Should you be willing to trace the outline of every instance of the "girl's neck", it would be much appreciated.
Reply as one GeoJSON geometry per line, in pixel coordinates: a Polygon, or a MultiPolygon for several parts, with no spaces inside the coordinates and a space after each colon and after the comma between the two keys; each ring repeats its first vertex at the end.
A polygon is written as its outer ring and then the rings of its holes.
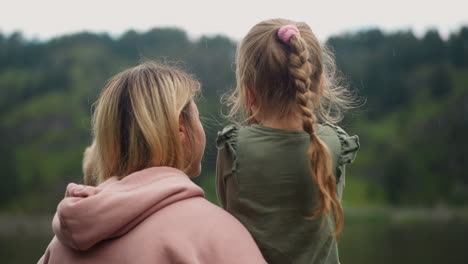
{"type": "Polygon", "coordinates": [[[260,120],[257,119],[257,123],[260,125],[267,127],[278,129],[289,130],[303,130],[302,119],[293,117],[288,117],[290,118],[284,118],[280,119],[274,118],[263,118],[260,120]]]}

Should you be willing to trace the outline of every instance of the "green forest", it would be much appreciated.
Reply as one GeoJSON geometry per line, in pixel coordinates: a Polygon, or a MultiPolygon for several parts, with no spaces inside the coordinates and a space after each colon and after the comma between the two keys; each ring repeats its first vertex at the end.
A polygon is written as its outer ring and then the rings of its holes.
{"type": "MultiPolygon", "coordinates": [[[[214,178],[216,152],[214,140],[217,132],[226,122],[222,117],[221,96],[235,87],[234,68],[236,42],[224,36],[190,38],[185,31],[174,28],[156,28],[146,32],[128,31],[118,37],[87,32],[63,36],[45,41],[27,39],[20,33],[0,34],[0,178],[0,213],[52,213],[62,196],[68,181],[82,182],[81,163],[83,151],[91,141],[90,118],[93,104],[102,88],[111,76],[144,60],[151,59],[175,64],[196,75],[202,83],[203,95],[198,102],[207,135],[207,145],[202,175],[194,181],[203,187],[208,198],[215,203],[214,178]]],[[[350,112],[341,124],[349,133],[359,135],[362,146],[356,161],[347,168],[346,188],[343,199],[344,206],[463,207],[468,204],[468,27],[461,27],[447,38],[442,38],[436,29],[429,30],[421,36],[417,36],[411,31],[384,32],[378,29],[370,29],[333,36],[326,41],[335,53],[338,66],[349,86],[363,101],[362,106],[350,112]]]]}

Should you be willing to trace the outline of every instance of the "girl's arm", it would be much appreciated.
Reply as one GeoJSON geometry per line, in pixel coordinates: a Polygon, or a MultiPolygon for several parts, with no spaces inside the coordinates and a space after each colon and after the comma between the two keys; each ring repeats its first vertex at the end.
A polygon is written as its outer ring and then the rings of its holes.
{"type": "Polygon", "coordinates": [[[229,158],[229,153],[226,152],[224,148],[218,150],[216,170],[216,191],[218,200],[223,208],[226,208],[226,186],[225,181],[226,173],[233,173],[231,172],[232,164],[232,159],[229,158]]]}
{"type": "Polygon", "coordinates": [[[233,167],[236,157],[236,144],[238,128],[232,125],[226,127],[220,132],[218,132],[218,136],[216,140],[216,143],[218,151],[217,159],[216,176],[216,188],[217,196],[221,206],[225,209],[227,209],[229,199],[232,199],[232,184],[229,184],[230,178],[234,176],[233,173],[234,168],[233,167]]]}

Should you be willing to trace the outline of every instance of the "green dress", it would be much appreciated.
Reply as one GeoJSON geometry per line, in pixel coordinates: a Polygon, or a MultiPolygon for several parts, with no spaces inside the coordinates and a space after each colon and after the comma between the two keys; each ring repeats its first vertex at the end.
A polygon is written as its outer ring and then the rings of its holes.
{"type": "MultiPolygon", "coordinates": [[[[216,177],[216,186],[218,198],[223,208],[240,220],[253,236],[268,263],[295,263],[339,263],[337,244],[333,235],[334,223],[332,218],[308,220],[304,217],[311,216],[316,202],[317,187],[311,175],[310,162],[306,154],[311,139],[306,132],[298,130],[284,130],[265,127],[258,125],[240,127],[228,126],[218,133],[217,143],[218,153],[216,177]]],[[[345,165],[354,161],[359,145],[358,136],[350,136],[338,126],[329,123],[317,126],[316,133],[327,146],[332,156],[337,183],[337,190],[340,200],[345,183],[345,165]]]]}

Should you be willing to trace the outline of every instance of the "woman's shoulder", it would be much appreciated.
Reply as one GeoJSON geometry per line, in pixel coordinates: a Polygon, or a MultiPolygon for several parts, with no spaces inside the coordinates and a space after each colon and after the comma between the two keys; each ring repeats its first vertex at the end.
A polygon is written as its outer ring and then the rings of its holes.
{"type": "Polygon", "coordinates": [[[325,123],[318,126],[317,134],[328,146],[330,151],[337,156],[339,165],[351,163],[355,159],[357,152],[360,147],[359,137],[356,135],[350,136],[344,129],[339,126],[335,124],[329,123],[325,123]]]}
{"type": "Polygon", "coordinates": [[[210,244],[209,253],[218,255],[219,262],[211,262],[214,263],[266,263],[257,245],[249,232],[243,224],[235,217],[224,210],[205,199],[203,202],[205,205],[205,211],[200,211],[202,222],[198,227],[203,234],[206,235],[207,244],[210,244]]]}
{"type": "Polygon", "coordinates": [[[150,216],[144,224],[151,228],[167,230],[170,236],[174,235],[172,226],[177,228],[182,233],[195,235],[202,235],[206,239],[212,239],[213,233],[217,233],[214,237],[228,235],[238,242],[247,241],[251,238],[248,232],[242,224],[233,216],[218,206],[203,197],[193,197],[193,198],[182,200],[169,205],[150,216]]]}
{"type": "Polygon", "coordinates": [[[163,240],[166,238],[169,247],[173,247],[182,252],[188,249],[180,248],[180,239],[193,238],[192,241],[198,241],[190,245],[202,256],[201,263],[235,263],[236,256],[241,258],[246,263],[265,263],[259,250],[255,242],[250,234],[244,226],[233,216],[224,210],[202,197],[196,197],[172,204],[164,211],[159,211],[160,215],[149,221],[149,224],[159,229],[157,233],[163,240]]]}

